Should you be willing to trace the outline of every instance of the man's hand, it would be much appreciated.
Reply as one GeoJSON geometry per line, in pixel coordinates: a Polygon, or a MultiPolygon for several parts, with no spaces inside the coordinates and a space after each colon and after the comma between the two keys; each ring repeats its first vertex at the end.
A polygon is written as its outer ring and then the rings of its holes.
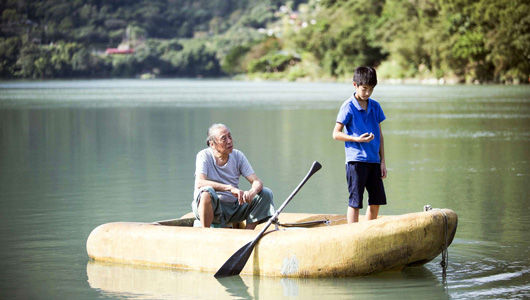
{"type": "Polygon", "coordinates": [[[230,191],[237,199],[240,205],[244,203],[243,201],[244,191],[241,190],[237,188],[232,188],[230,191]]]}
{"type": "Polygon", "coordinates": [[[239,203],[239,204],[250,203],[256,194],[252,191],[251,190],[247,191],[243,191],[237,188],[232,188],[230,191],[237,199],[239,203]]]}
{"type": "Polygon", "coordinates": [[[256,195],[257,194],[250,190],[249,191],[245,191],[243,195],[243,201],[250,204],[252,201],[252,200],[256,195]]]}

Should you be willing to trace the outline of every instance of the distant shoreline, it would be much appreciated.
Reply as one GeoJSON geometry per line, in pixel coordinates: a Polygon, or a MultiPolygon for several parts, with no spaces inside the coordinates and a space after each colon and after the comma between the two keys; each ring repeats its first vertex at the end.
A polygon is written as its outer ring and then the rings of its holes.
{"type": "MultiPolygon", "coordinates": [[[[315,79],[304,77],[298,78],[294,80],[290,80],[286,78],[269,79],[261,77],[254,77],[250,78],[246,75],[237,75],[235,76],[213,77],[204,77],[200,76],[196,77],[166,77],[140,78],[139,76],[131,77],[77,77],[31,79],[25,78],[0,79],[0,83],[13,82],[35,82],[54,81],[99,80],[144,80],[148,81],[153,80],[170,80],[174,79],[189,80],[221,80],[244,81],[251,81],[258,82],[262,81],[279,82],[335,82],[339,83],[343,82],[347,83],[351,83],[351,78],[334,78],[325,78],[315,79]]],[[[474,82],[463,82],[456,79],[452,79],[420,78],[384,78],[382,79],[378,79],[378,84],[399,85],[503,85],[508,86],[512,85],[517,86],[521,86],[528,85],[529,83],[519,81],[502,83],[496,82],[478,82],[478,80],[474,82]]]]}

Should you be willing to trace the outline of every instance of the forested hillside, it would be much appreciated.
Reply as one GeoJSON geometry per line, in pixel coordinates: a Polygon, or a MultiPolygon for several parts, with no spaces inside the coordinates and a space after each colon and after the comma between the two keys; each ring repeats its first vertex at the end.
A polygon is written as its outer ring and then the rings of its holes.
{"type": "Polygon", "coordinates": [[[409,78],[467,82],[528,82],[530,75],[530,4],[525,0],[307,0],[293,1],[271,0],[68,0],[0,0],[1,10],[0,53],[0,78],[16,78],[133,77],[142,75],[164,77],[198,77],[239,76],[279,79],[335,80],[350,77],[357,65],[375,65],[381,78],[405,79],[409,78]]]}

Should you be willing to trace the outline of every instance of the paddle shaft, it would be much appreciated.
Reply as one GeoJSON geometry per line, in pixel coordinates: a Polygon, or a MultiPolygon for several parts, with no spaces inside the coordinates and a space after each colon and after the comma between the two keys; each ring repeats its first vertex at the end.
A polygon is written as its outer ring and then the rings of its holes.
{"type": "Polygon", "coordinates": [[[259,239],[267,229],[272,223],[272,222],[276,220],[278,216],[286,206],[303,186],[313,174],[317,172],[321,168],[321,164],[316,161],[315,161],[312,166],[310,170],[303,180],[300,183],[291,194],[283,203],[269,220],[262,230],[260,232],[256,238],[257,239],[259,239]]]}
{"type": "Polygon", "coordinates": [[[269,220],[256,237],[250,242],[245,245],[241,248],[228,259],[225,263],[217,272],[214,276],[217,278],[231,276],[239,274],[247,262],[254,247],[257,242],[264,234],[273,221],[275,221],[280,213],[296,194],[312,175],[322,168],[321,164],[315,161],[312,166],[309,172],[286,200],[269,220]]]}

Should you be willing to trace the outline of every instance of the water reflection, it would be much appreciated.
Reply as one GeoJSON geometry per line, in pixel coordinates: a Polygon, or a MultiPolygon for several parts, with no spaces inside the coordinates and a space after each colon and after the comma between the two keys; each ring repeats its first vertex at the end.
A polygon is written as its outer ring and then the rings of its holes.
{"type": "MultiPolygon", "coordinates": [[[[220,284],[224,287],[226,292],[230,295],[230,298],[235,299],[254,299],[254,298],[248,287],[240,276],[232,276],[230,277],[226,277],[217,279],[220,284]]],[[[209,273],[208,276],[212,276],[209,273]]]]}
{"type": "Polygon", "coordinates": [[[97,290],[104,296],[132,299],[182,298],[249,299],[281,299],[285,298],[316,299],[330,298],[335,299],[380,299],[386,297],[390,299],[404,299],[410,297],[410,291],[414,289],[414,295],[423,299],[445,299],[449,297],[443,282],[428,269],[424,267],[407,268],[402,272],[392,272],[363,277],[345,278],[288,278],[245,276],[237,276],[218,279],[214,278],[212,273],[207,273],[172,269],[104,263],[91,261],[87,265],[87,274],[90,287],[97,290]]]}

